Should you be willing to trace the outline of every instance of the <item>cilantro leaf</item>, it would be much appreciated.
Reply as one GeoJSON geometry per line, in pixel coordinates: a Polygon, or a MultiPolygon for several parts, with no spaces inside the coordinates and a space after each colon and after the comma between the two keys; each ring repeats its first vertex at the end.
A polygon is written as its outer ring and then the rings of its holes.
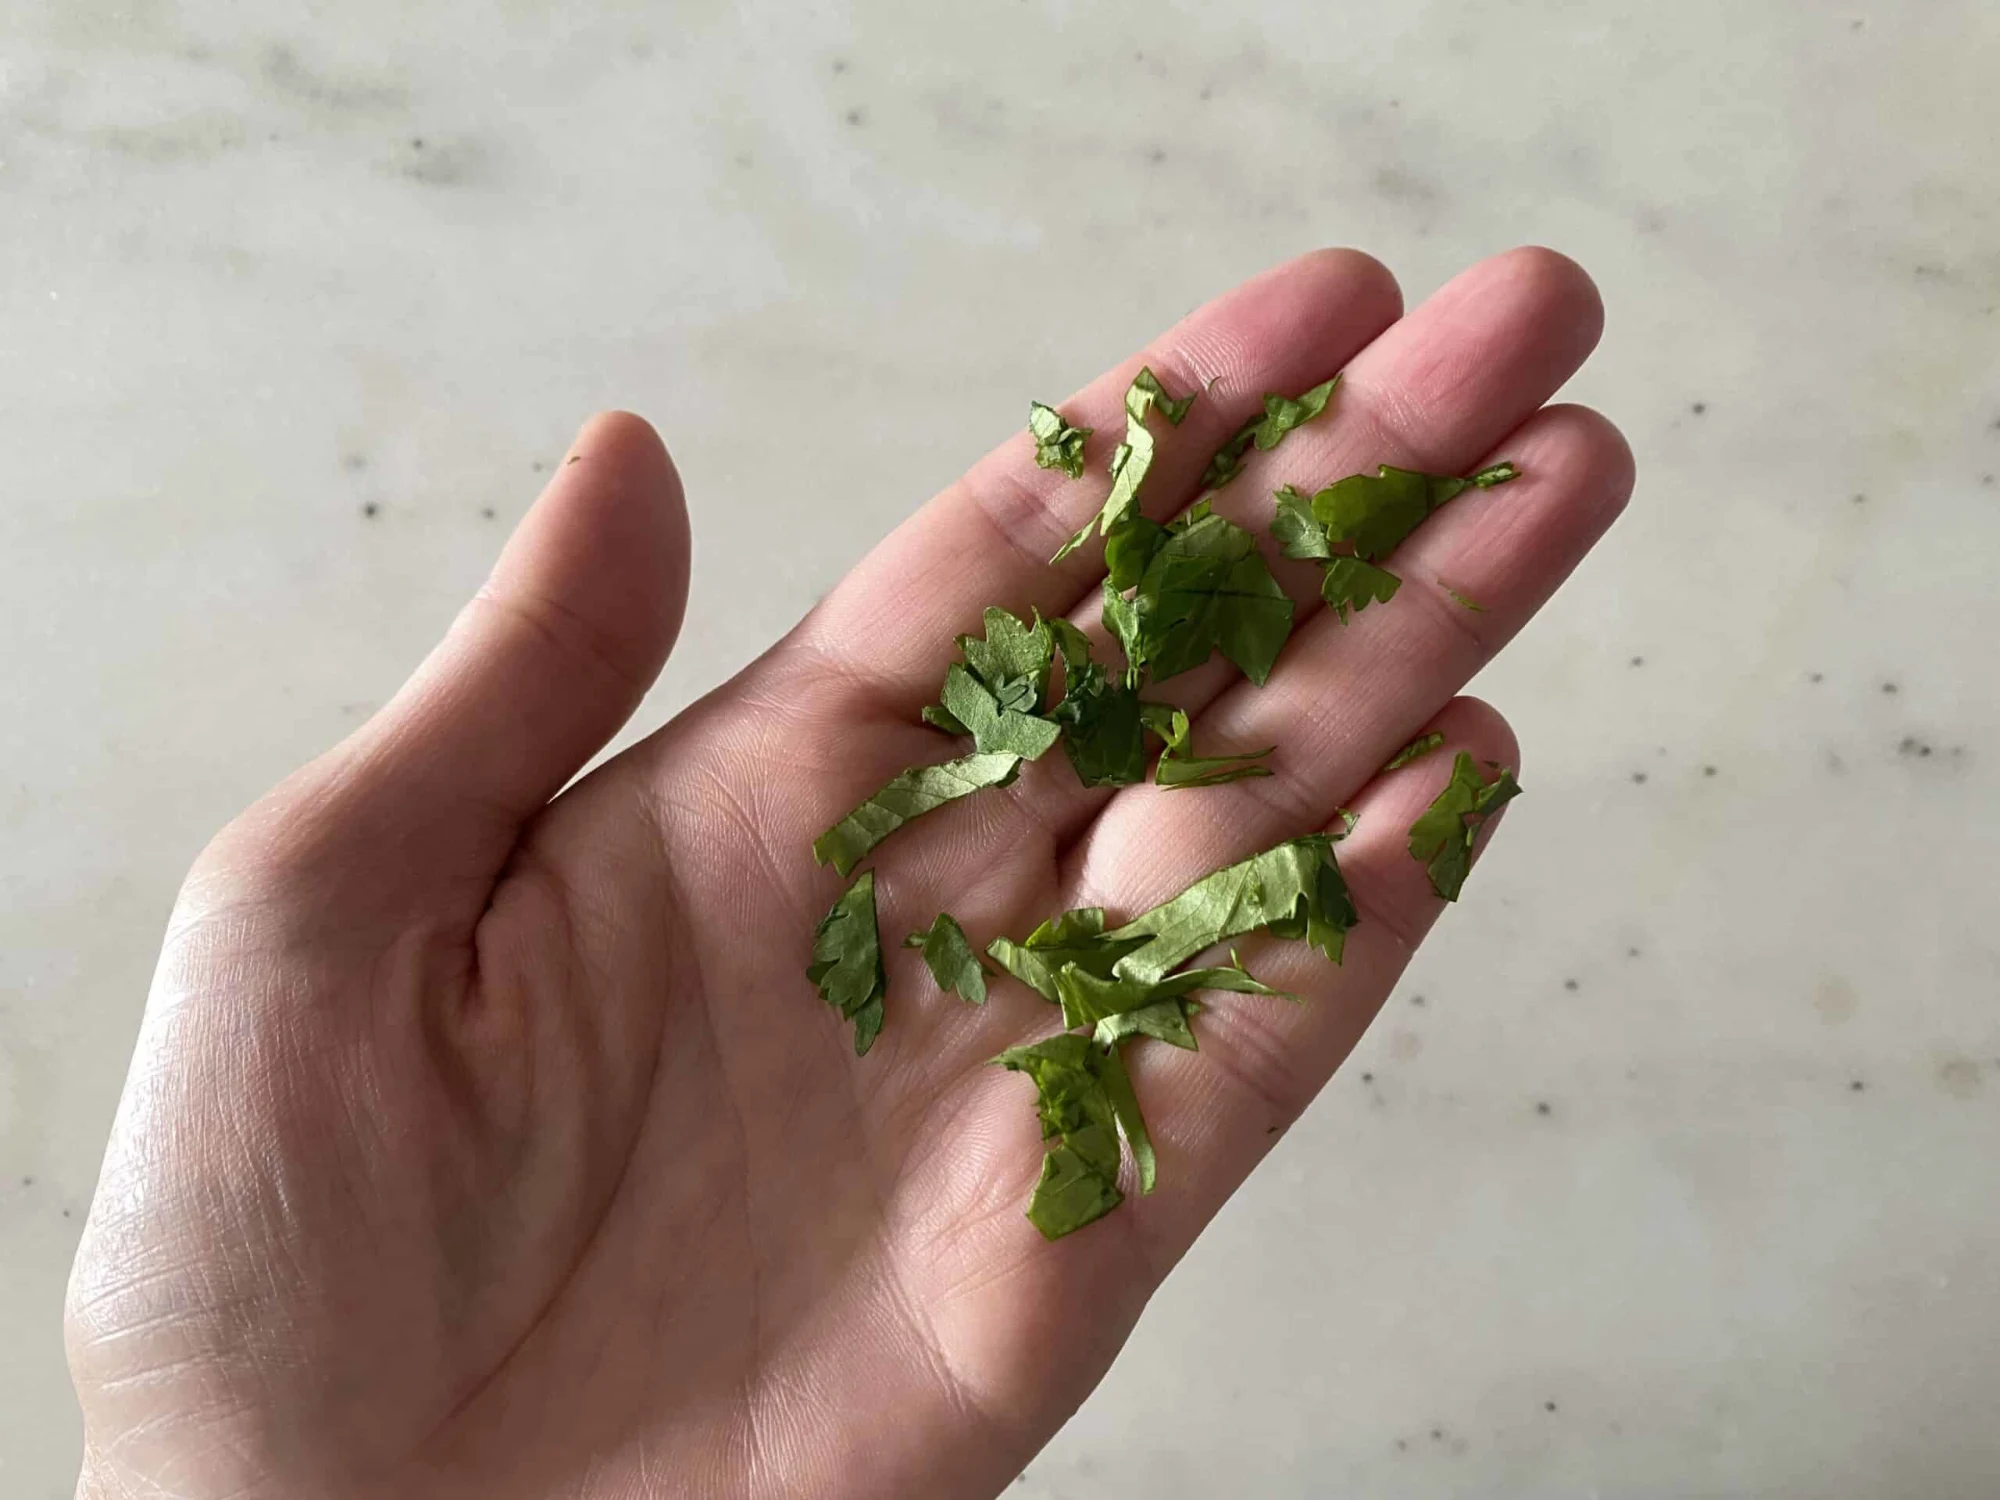
{"type": "Polygon", "coordinates": [[[970,944],[960,924],[949,913],[939,912],[929,929],[911,933],[904,940],[905,949],[921,949],[922,956],[935,982],[942,991],[958,993],[966,1002],[984,1006],[987,998],[985,966],[970,944]]]}
{"type": "Polygon", "coordinates": [[[813,961],[805,972],[823,1000],[854,1025],[854,1046],[857,1057],[867,1054],[883,1024],[887,977],[880,950],[873,870],[859,876],[818,924],[814,932],[813,961]]]}
{"type": "Polygon", "coordinates": [[[1156,983],[1187,959],[1207,948],[1264,926],[1279,938],[1305,940],[1339,963],[1346,934],[1358,917],[1332,853],[1337,835],[1322,833],[1291,840],[1200,879],[1172,899],[1102,936],[1103,943],[1146,940],[1116,961],[1113,976],[1156,983]]]}
{"type": "Polygon", "coordinates": [[[1037,1107],[1044,1138],[1059,1141],[1045,1156],[1041,1176],[1028,1205],[1027,1216],[1046,1239],[1055,1240],[1101,1217],[1124,1200],[1116,1182],[1120,1159],[1118,1111],[1104,1082],[1108,1066],[1124,1070],[1085,1036],[1063,1033],[1033,1044],[1010,1048],[993,1060],[1005,1069],[1025,1073],[1037,1088],[1037,1107]]]}
{"type": "Polygon", "coordinates": [[[1141,671],[1163,679],[1198,666],[1218,649],[1259,686],[1265,682],[1290,632],[1294,604],[1272,576],[1251,534],[1198,504],[1168,529],[1149,558],[1130,600],[1118,595],[1108,579],[1105,588],[1105,622],[1124,647],[1128,660],[1128,680],[1141,671]]]}
{"type": "Polygon", "coordinates": [[[1253,444],[1260,452],[1274,449],[1288,433],[1324,412],[1342,377],[1338,375],[1292,399],[1271,391],[1263,395],[1264,414],[1246,423],[1212,456],[1201,479],[1202,491],[1215,491],[1227,485],[1240,474],[1245,456],[1253,444]]]}
{"type": "Polygon", "coordinates": [[[1083,786],[1135,784],[1145,778],[1147,752],[1142,704],[1135,689],[1109,680],[1104,666],[1093,661],[1089,639],[1065,619],[1053,622],[1065,665],[1064,695],[1049,716],[1064,728],[1064,749],[1083,786]]]}
{"type": "Polygon", "coordinates": [[[1275,752],[1276,745],[1257,751],[1214,757],[1199,757],[1192,753],[1190,722],[1185,712],[1178,709],[1166,710],[1165,705],[1145,705],[1149,709],[1166,711],[1148,716],[1149,725],[1161,733],[1166,743],[1155,769],[1154,781],[1162,787],[1205,787],[1245,779],[1272,776],[1270,768],[1254,763],[1275,752]],[[1163,715],[1166,721],[1163,728],[1157,721],[1163,715]]]}
{"type": "Polygon", "coordinates": [[[1060,469],[1072,478],[1081,478],[1083,473],[1085,441],[1095,429],[1071,426],[1055,408],[1032,401],[1028,426],[1035,443],[1035,461],[1042,469],[1060,469]]]}
{"type": "Polygon", "coordinates": [[[1174,400],[1148,368],[1142,368],[1129,386],[1125,396],[1126,438],[1112,454],[1110,465],[1113,483],[1100,513],[1066,541],[1050,561],[1058,562],[1085,543],[1093,529],[1108,535],[1117,524],[1138,511],[1138,491],[1152,463],[1156,442],[1145,420],[1156,407],[1172,426],[1181,424],[1198,393],[1174,400]]]}
{"type": "MultiPolygon", "coordinates": [[[[1401,578],[1376,564],[1390,553],[1431,513],[1468,488],[1489,488],[1520,476],[1512,463],[1500,463],[1466,478],[1429,475],[1382,464],[1375,475],[1358,474],[1339,480],[1309,498],[1289,485],[1277,491],[1272,530],[1286,557],[1323,561],[1322,597],[1342,621],[1371,602],[1388,602],[1400,586],[1401,578]]],[[[1478,607],[1454,592],[1454,597],[1473,609],[1478,607]]]]}
{"type": "Polygon", "coordinates": [[[948,762],[904,770],[815,841],[812,849],[817,864],[831,864],[841,876],[847,875],[879,842],[907,822],[947,803],[983,789],[1009,785],[1017,777],[1023,757],[1013,753],[977,753],[948,762]]]}
{"type": "Polygon", "coordinates": [[[1470,753],[1458,752],[1446,787],[1410,828],[1409,854],[1425,865],[1434,891],[1446,901],[1457,901],[1469,868],[1472,851],[1480,830],[1491,816],[1522,791],[1510,769],[1497,766],[1495,780],[1486,783],[1470,753]]]}
{"type": "Polygon", "coordinates": [[[989,945],[987,952],[1009,973],[1053,1004],[1061,1004],[1057,976],[1068,967],[1099,977],[1108,977],[1118,960],[1145,940],[1141,938],[1110,940],[1105,933],[1105,913],[1101,907],[1068,910],[1041,924],[1020,944],[1002,935],[989,945]]]}
{"type": "Polygon", "coordinates": [[[1408,744],[1389,760],[1382,769],[1382,773],[1394,771],[1425,757],[1442,747],[1445,738],[1442,732],[1434,731],[1419,737],[1408,744]]]}
{"type": "Polygon", "coordinates": [[[1323,573],[1321,589],[1323,599],[1344,623],[1352,610],[1358,610],[1373,602],[1388,602],[1400,588],[1401,578],[1385,569],[1352,556],[1339,556],[1328,560],[1323,573]]]}
{"type": "MultiPolygon", "coordinates": [[[[1062,733],[1059,725],[1032,712],[1004,704],[965,667],[955,662],[948,669],[942,693],[943,714],[962,726],[980,753],[1006,752],[1027,760],[1037,759],[1053,746],[1062,733]]],[[[1013,700],[1017,703],[1034,703],[1032,688],[1013,700]]],[[[1028,679],[1014,680],[1025,688],[1028,679]]]]}

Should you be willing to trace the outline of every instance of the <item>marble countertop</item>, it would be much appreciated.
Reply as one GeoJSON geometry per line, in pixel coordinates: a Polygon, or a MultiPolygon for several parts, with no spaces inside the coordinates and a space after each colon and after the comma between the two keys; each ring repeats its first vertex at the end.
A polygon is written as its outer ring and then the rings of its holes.
{"type": "Polygon", "coordinates": [[[1641,458],[1639,498],[1603,551],[1478,687],[1516,721],[1531,790],[1482,876],[1343,1072],[1169,1282],[1111,1377],[1012,1492],[1028,1496],[1988,1496],[2000,1490],[1999,928],[2000,704],[1991,643],[2000,637],[2000,95],[1989,82],[2000,12],[1971,0],[1926,3],[1257,5],[593,4],[9,0],[0,17],[0,1029],[0,1493],[37,1500],[69,1494],[80,1436],[60,1349],[59,1303],[167,909],[186,862],[239,805],[378,705],[460,605],[583,414],[612,403],[648,413],[676,449],[698,536],[689,628],[640,720],[649,725],[736,670],[913,505],[1015,425],[1027,394],[1067,390],[1212,291],[1305,246],[1359,244],[1395,266],[1413,300],[1473,257],[1530,239],[1589,265],[1610,309],[1604,349],[1571,390],[1623,423],[1641,458]],[[774,443],[765,398],[784,386],[788,430],[774,443]]]}

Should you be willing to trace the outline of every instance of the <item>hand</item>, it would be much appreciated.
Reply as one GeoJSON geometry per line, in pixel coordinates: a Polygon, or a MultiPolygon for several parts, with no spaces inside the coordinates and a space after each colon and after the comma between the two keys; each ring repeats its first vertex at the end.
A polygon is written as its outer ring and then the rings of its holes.
{"type": "Polygon", "coordinates": [[[222,1497],[980,1496],[1000,1491],[1099,1380],[1155,1286],[1351,1048],[1440,908],[1403,840],[1451,757],[1376,776],[1387,756],[1431,725],[1478,756],[1516,764],[1513,738],[1490,708],[1452,695],[1539,607],[1624,504],[1631,457],[1601,417],[1544,403],[1595,344],[1601,311],[1590,281],[1558,255],[1525,249],[1477,265],[1405,318],[1389,272],[1356,252],[1317,252],[1273,270],[1208,306],[1062,407],[1096,432],[1085,482],[1037,470],[1019,433],[884,541],[824,603],[743,674],[571,788],[564,785],[629,716],[671,649],[685,601],[690,542],[678,479],[651,429],[629,415],[594,419],[443,643],[373,721],[248,810],[201,855],[176,906],[70,1293],[69,1348],[87,1425],[84,1495],[222,1497]],[[1175,391],[1208,391],[1159,448],[1146,505],[1159,518],[1188,503],[1206,456],[1273,390],[1296,392],[1346,368],[1335,406],[1218,497],[1219,511],[1265,534],[1272,488],[1395,462],[1445,473],[1508,457],[1526,477],[1441,510],[1398,553],[1401,595],[1341,623],[1319,608],[1310,566],[1278,562],[1301,617],[1270,684],[1257,690],[1217,659],[1156,689],[1195,713],[1201,746],[1278,746],[1274,778],[1191,792],[1082,790],[1061,754],[896,834],[877,860],[890,983],[886,1029],[867,1058],[803,977],[813,927],[843,884],[809,857],[810,841],[897,769],[951,753],[919,720],[960,633],[992,602],[1095,623],[1097,545],[1051,568],[1048,556],[1101,501],[1124,388],[1143,360],[1175,391]],[[1226,996],[1199,1020],[1200,1052],[1134,1046],[1133,1076],[1160,1154],[1160,1188],[1063,1241],[1046,1244],[1021,1215],[1042,1154],[1030,1084],[986,1064],[1003,1047],[1059,1029],[1052,1010],[1009,981],[979,1010],[937,991],[900,936],[950,909],[979,945],[1079,903],[1131,913],[1225,862],[1333,821],[1343,806],[1361,817],[1339,854],[1362,916],[1340,969],[1299,943],[1245,943],[1247,966],[1307,1002],[1226,996]]]}

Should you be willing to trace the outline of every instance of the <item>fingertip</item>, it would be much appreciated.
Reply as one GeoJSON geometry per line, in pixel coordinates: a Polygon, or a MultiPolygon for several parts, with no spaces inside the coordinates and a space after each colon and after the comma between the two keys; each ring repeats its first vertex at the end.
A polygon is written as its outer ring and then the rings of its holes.
{"type": "Polygon", "coordinates": [[[1594,348],[1602,334],[1605,312],[1602,295],[1594,280],[1579,262],[1555,249],[1535,243],[1514,248],[1485,263],[1498,269],[1537,305],[1562,318],[1576,345],[1585,353],[1594,348]]]}
{"type": "Polygon", "coordinates": [[[1400,316],[1404,306],[1403,292],[1395,275],[1386,264],[1369,253],[1354,247],[1331,246],[1314,249],[1297,258],[1292,264],[1307,266],[1336,285],[1343,295],[1364,297],[1371,308],[1387,312],[1390,318],[1400,316]]]}

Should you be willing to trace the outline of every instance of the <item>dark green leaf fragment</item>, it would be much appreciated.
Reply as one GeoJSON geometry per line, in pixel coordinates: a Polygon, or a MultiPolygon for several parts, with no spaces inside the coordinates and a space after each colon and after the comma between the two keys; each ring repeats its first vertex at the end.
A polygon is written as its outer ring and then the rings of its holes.
{"type": "Polygon", "coordinates": [[[1378,565],[1350,556],[1337,556],[1328,561],[1323,572],[1321,591],[1323,599],[1344,623],[1352,610],[1357,610],[1372,602],[1388,602],[1400,588],[1401,579],[1378,565]]]}
{"type": "Polygon", "coordinates": [[[1097,977],[1108,977],[1120,958],[1147,940],[1143,936],[1114,941],[1106,936],[1104,909],[1092,907],[1069,910],[1041,924],[1020,943],[1001,935],[986,950],[1008,972],[1053,1004],[1061,1004],[1057,976],[1068,966],[1097,977]]]}
{"type": "Polygon", "coordinates": [[[1290,630],[1294,605],[1271,574],[1250,533],[1199,505],[1167,530],[1128,601],[1106,584],[1105,619],[1128,657],[1128,680],[1141,671],[1163,680],[1199,665],[1218,649],[1259,686],[1266,681],[1290,630]]]}
{"type": "Polygon", "coordinates": [[[880,949],[873,870],[860,875],[841,896],[814,930],[813,961],[805,972],[824,1000],[853,1025],[856,1056],[867,1054],[883,1024],[887,977],[880,949]]]}
{"type": "Polygon", "coordinates": [[[1064,728],[1064,749],[1083,786],[1136,784],[1145,778],[1147,754],[1143,705],[1136,691],[1122,681],[1110,681],[1103,665],[1093,661],[1089,639],[1066,620],[1053,622],[1065,664],[1064,696],[1049,716],[1064,728]]]}
{"type": "Polygon", "coordinates": [[[1202,476],[1201,487],[1205,492],[1220,489],[1235,479],[1242,470],[1244,458],[1252,446],[1264,452],[1275,448],[1289,432],[1324,412],[1340,380],[1338,375],[1292,399],[1269,391],[1263,396],[1264,415],[1245,424],[1213,455],[1202,476]]]}
{"type": "Polygon", "coordinates": [[[1207,948],[1262,927],[1281,939],[1304,939],[1337,964],[1357,915],[1332,851],[1337,835],[1322,833],[1291,840],[1202,878],[1167,902],[1102,935],[1105,943],[1141,938],[1146,942],[1120,958],[1112,970],[1116,977],[1156,984],[1184,961],[1207,948]]]}
{"type": "Polygon", "coordinates": [[[911,820],[979,790],[1009,785],[1017,776],[1023,757],[1013,753],[976,753],[946,763],[909,769],[899,774],[815,841],[812,849],[817,864],[830,864],[844,877],[882,840],[911,820]]]}
{"type": "MultiPolygon", "coordinates": [[[[1245,779],[1272,776],[1272,770],[1255,762],[1274,753],[1276,746],[1271,746],[1259,751],[1208,757],[1193,754],[1190,723],[1185,712],[1174,708],[1167,714],[1165,727],[1159,730],[1166,743],[1155,769],[1154,780],[1160,787],[1185,788],[1212,786],[1245,779]]],[[[1147,705],[1163,709],[1165,705],[1147,705]]]]}
{"type": "Polygon", "coordinates": [[[905,939],[904,947],[920,949],[924,960],[940,990],[958,993],[966,1002],[983,1006],[987,1000],[986,968],[969,942],[960,924],[949,913],[939,912],[929,929],[912,933],[905,939]]]}
{"type": "Polygon", "coordinates": [[[1112,487],[1098,515],[1067,540],[1051,561],[1060,561],[1083,544],[1094,530],[1107,536],[1117,524],[1138,511],[1138,492],[1154,458],[1155,440],[1145,420],[1156,407],[1171,425],[1179,425],[1196,399],[1196,392],[1177,400],[1168,395],[1149,368],[1143,368],[1129,386],[1125,397],[1126,437],[1111,456],[1112,487]]]}
{"type": "Polygon", "coordinates": [[[1491,816],[1522,791],[1511,770],[1497,766],[1495,779],[1489,783],[1483,778],[1471,754],[1458,752],[1450,777],[1441,793],[1410,828],[1409,855],[1425,865],[1434,890],[1446,901],[1457,901],[1470,866],[1472,851],[1480,830],[1491,816]]]}
{"type": "Polygon", "coordinates": [[[1028,426],[1035,443],[1035,462],[1043,469],[1060,469],[1072,478],[1080,478],[1083,474],[1085,441],[1095,429],[1071,426],[1055,408],[1032,401],[1028,426]]]}
{"type": "Polygon", "coordinates": [[[1089,1037],[1066,1033],[1005,1051],[994,1061],[1008,1070],[1026,1073],[1036,1086],[1043,1137],[1059,1143],[1045,1155],[1041,1176],[1027,1208],[1027,1217],[1048,1240],[1055,1240],[1084,1226],[1116,1207],[1124,1198],[1116,1183],[1120,1159],[1118,1110],[1103,1077],[1108,1066],[1122,1068],[1111,1056],[1094,1046],[1089,1037]]]}
{"type": "Polygon", "coordinates": [[[1383,773],[1394,771],[1430,755],[1442,746],[1445,738],[1442,732],[1433,731],[1419,737],[1408,744],[1389,760],[1383,768],[1383,773]]]}

